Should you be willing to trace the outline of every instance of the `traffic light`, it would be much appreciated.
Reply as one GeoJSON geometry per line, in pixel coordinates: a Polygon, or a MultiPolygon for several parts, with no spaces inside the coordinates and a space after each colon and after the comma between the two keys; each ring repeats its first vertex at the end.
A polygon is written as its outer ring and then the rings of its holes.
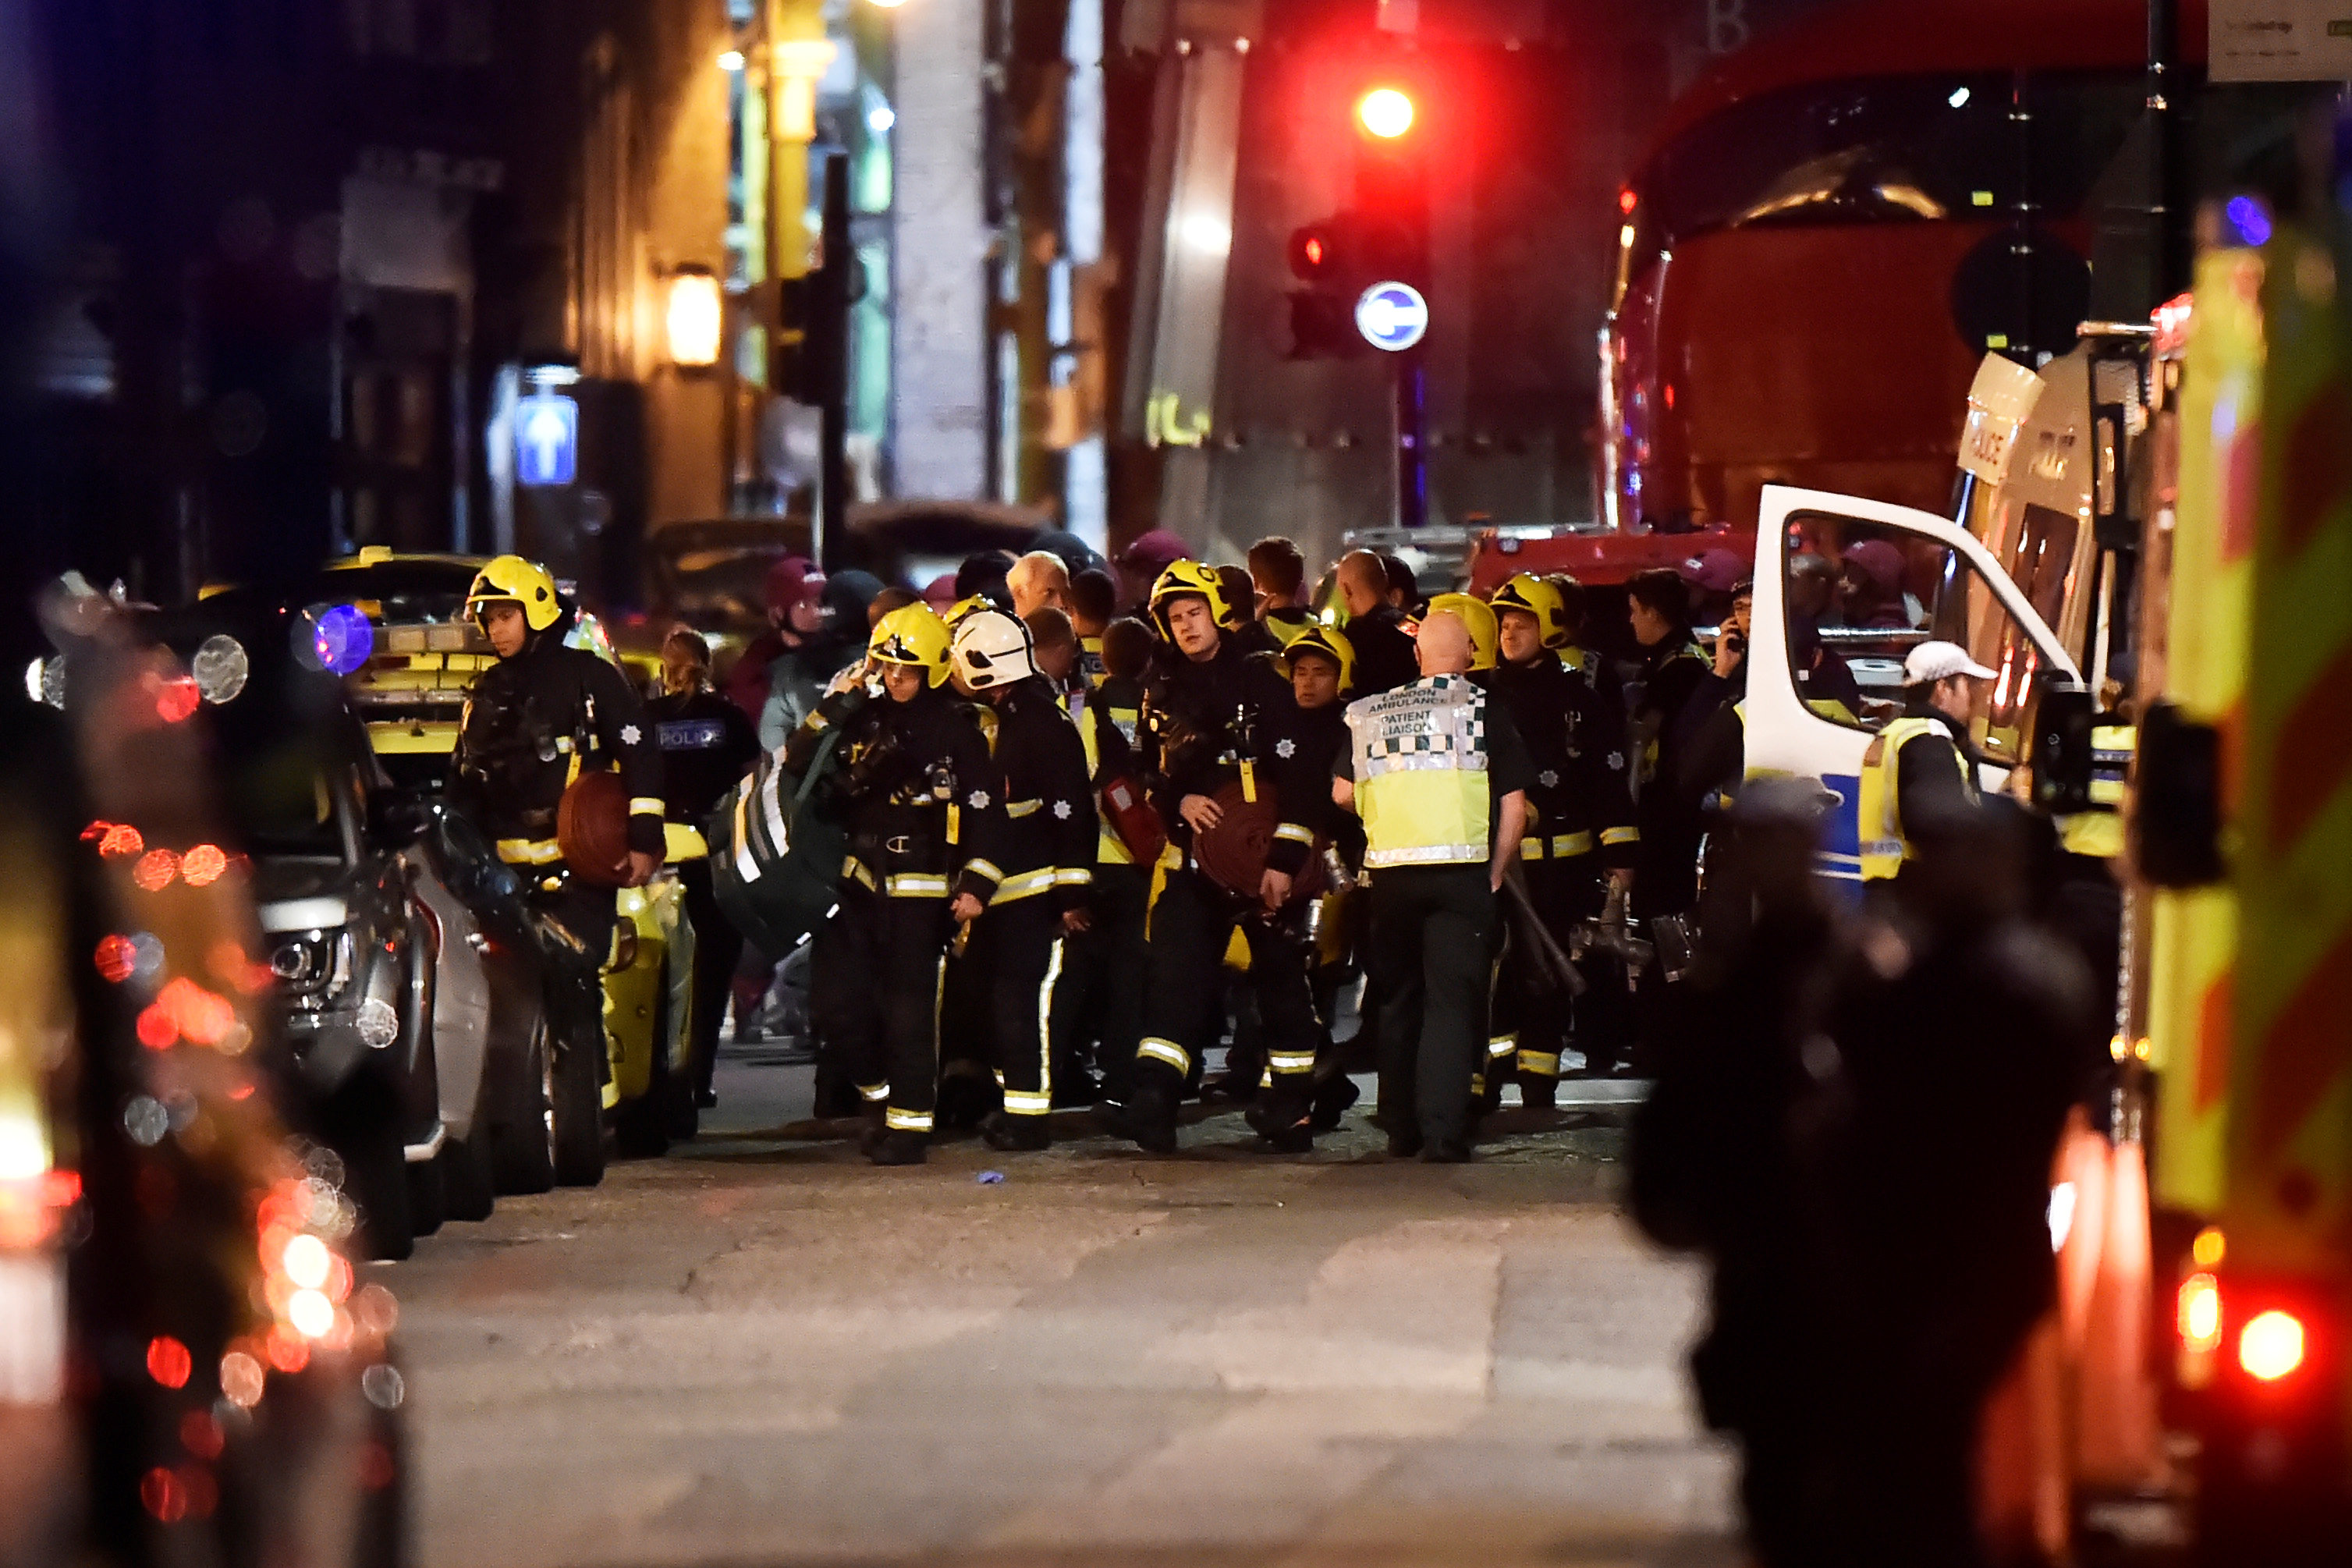
{"type": "Polygon", "coordinates": [[[1306,287],[1289,293],[1292,358],[1351,357],[1369,347],[1356,319],[1357,305],[1368,290],[1383,284],[1400,284],[1420,295],[1427,292],[1429,266],[1428,212],[1429,140],[1413,90],[1394,81],[1375,79],[1353,95],[1348,116],[1357,134],[1352,201],[1345,209],[1293,231],[1287,249],[1291,270],[1306,287]]]}

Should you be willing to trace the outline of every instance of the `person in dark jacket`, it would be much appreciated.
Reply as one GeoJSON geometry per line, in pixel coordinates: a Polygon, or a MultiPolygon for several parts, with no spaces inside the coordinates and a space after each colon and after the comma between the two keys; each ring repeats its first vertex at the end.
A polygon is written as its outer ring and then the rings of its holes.
{"type": "MultiPolygon", "coordinates": [[[[1591,682],[1561,661],[1558,650],[1567,640],[1568,626],[1557,589],[1529,574],[1518,574],[1495,593],[1500,652],[1488,689],[1512,717],[1538,772],[1528,794],[1529,823],[1521,846],[1521,872],[1536,918],[1565,953],[1578,922],[1601,915],[1608,886],[1628,884],[1640,839],[1627,787],[1628,768],[1622,735],[1611,731],[1591,682]]],[[[1536,954],[1516,944],[1506,958],[1496,1034],[1511,1050],[1524,1105],[1540,1109],[1553,1106],[1574,1006],[1549,989],[1536,954]]],[[[1597,1037],[1586,1054],[1589,1066],[1603,1048],[1597,1037]]],[[[1500,1071],[1490,1068],[1489,1093],[1498,1089],[1500,1071]]]]}
{"type": "Polygon", "coordinates": [[[1652,942],[1667,950],[1633,977],[1635,1010],[1642,1050],[1652,1053],[1675,1029],[1674,988],[1666,975],[1680,933],[1689,931],[1698,898],[1699,856],[1706,825],[1701,799],[1689,789],[1682,760],[1699,721],[1714,705],[1702,692],[1712,673],[1710,658],[1692,641],[1688,585],[1677,573],[1663,568],[1638,573],[1628,584],[1629,619],[1639,651],[1638,674],[1629,689],[1629,747],[1640,839],[1631,903],[1652,942]]]}
{"type": "MultiPolygon", "coordinates": [[[[680,626],[662,644],[664,694],[647,704],[647,719],[664,759],[667,820],[697,828],[761,752],[757,735],[741,710],[712,689],[709,645],[698,633],[680,626]]],[[[691,986],[694,1091],[699,1106],[714,1106],[713,1074],[722,1016],[744,942],[715,900],[707,856],[679,861],[677,868],[695,939],[691,986]]]]}
{"type": "Polygon", "coordinates": [[[989,855],[1000,837],[1003,808],[993,761],[972,707],[946,689],[950,662],[950,633],[929,606],[911,604],[884,616],[868,642],[877,677],[830,693],[787,742],[782,765],[796,775],[810,766],[829,731],[840,731],[842,757],[815,799],[849,831],[838,909],[815,939],[811,1007],[825,1048],[836,1052],[877,1118],[869,1128],[865,1152],[878,1165],[923,1163],[932,1130],[939,1076],[938,1012],[948,944],[956,922],[950,900],[969,898],[972,915],[993,895],[999,879],[989,855]]]}
{"type": "Polygon", "coordinates": [[[991,708],[996,722],[993,776],[1003,816],[989,858],[971,863],[998,879],[985,907],[971,892],[959,893],[950,912],[974,933],[964,959],[983,977],[993,1066],[1001,1078],[1003,1107],[982,1121],[982,1139],[998,1151],[1034,1151],[1047,1148],[1054,1085],[1050,1021],[1063,969],[1066,940],[1089,924],[1097,841],[1094,805],[1086,752],[1077,730],[1037,666],[1034,638],[1025,624],[1001,611],[982,609],[956,626],[951,648],[959,682],[991,708]]]}
{"type": "MultiPolygon", "coordinates": [[[[499,660],[478,675],[465,706],[452,761],[450,799],[491,837],[499,858],[516,868],[529,899],[571,940],[550,943],[550,1020],[559,1051],[605,1057],[601,972],[612,946],[616,905],[614,887],[569,866],[557,838],[560,809],[568,786],[584,772],[617,771],[627,798],[625,886],[641,886],[660,868],[664,852],[662,760],[635,691],[620,670],[593,653],[565,645],[574,615],[544,569],[511,554],[487,563],[469,587],[465,611],[484,631],[499,660]]],[[[571,1179],[593,1181],[602,1171],[601,1142],[593,1144],[583,1129],[571,1179]]]]}
{"type": "Polygon", "coordinates": [[[1096,844],[1091,906],[1087,927],[1066,939],[1064,977],[1055,997],[1056,1100],[1079,1104],[1089,1056],[1099,1076],[1098,1097],[1123,1104],[1128,1098],[1141,1025],[1143,987],[1136,981],[1147,973],[1146,926],[1154,864],[1130,848],[1101,791],[1132,778],[1152,638],[1141,622],[1122,618],[1108,621],[1098,641],[1103,672],[1087,689],[1070,697],[1088,765],[1096,815],[1096,844]]]}
{"type": "Polygon", "coordinates": [[[1357,697],[1376,695],[1412,682],[1420,678],[1412,636],[1406,631],[1404,613],[1391,601],[1390,579],[1382,558],[1370,551],[1358,550],[1342,556],[1337,571],[1338,590],[1348,618],[1345,628],[1356,653],[1357,697]]]}
{"type": "Polygon", "coordinates": [[[1327,785],[1301,765],[1286,726],[1294,704],[1287,686],[1269,658],[1245,656],[1221,628],[1225,605],[1218,574],[1183,560],[1170,567],[1152,590],[1150,608],[1166,639],[1147,684],[1139,743],[1141,770],[1168,836],[1166,880],[1150,921],[1150,962],[1131,1096],[1114,1119],[1116,1130],[1153,1152],[1173,1152],[1177,1107],[1200,1052],[1213,1038],[1223,953],[1237,926],[1251,948],[1250,982],[1267,1037],[1272,1083],[1250,1114],[1253,1126],[1281,1150],[1308,1147],[1317,1029],[1298,931],[1281,917],[1314,844],[1313,820],[1327,785]],[[1217,795],[1232,789],[1248,802],[1269,791],[1278,816],[1255,900],[1218,885],[1201,868],[1196,836],[1215,829],[1226,813],[1217,795]]]}

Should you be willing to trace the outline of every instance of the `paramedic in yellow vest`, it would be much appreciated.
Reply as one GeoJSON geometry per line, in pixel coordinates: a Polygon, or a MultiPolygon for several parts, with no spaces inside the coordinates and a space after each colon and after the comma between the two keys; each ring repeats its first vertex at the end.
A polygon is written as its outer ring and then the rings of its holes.
{"type": "Polygon", "coordinates": [[[1859,787],[1860,868],[1865,884],[1894,883],[1917,853],[1905,831],[1904,823],[1942,805],[1975,806],[1979,801],[1976,757],[1968,739],[1970,716],[1981,689],[1975,683],[1993,679],[1994,672],[1975,662],[1961,647],[1949,641],[1929,640],[1913,647],[1905,661],[1906,709],[1874,738],[1864,756],[1859,787]]]}
{"type": "Polygon", "coordinates": [[[1391,1155],[1455,1163],[1470,1158],[1474,1084],[1486,1049],[1490,971],[1500,920],[1496,898],[1509,862],[1519,854],[1534,765],[1506,710],[1472,681],[1473,634],[1458,613],[1440,609],[1423,618],[1415,642],[1421,679],[1349,705],[1348,742],[1337,764],[1333,798],[1363,818],[1370,907],[1366,970],[1384,998],[1378,1024],[1382,1114],[1391,1155]]]}

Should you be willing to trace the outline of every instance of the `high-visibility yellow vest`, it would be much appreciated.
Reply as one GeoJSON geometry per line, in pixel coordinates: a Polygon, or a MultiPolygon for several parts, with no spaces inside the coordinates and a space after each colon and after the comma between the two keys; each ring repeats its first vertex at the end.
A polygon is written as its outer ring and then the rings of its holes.
{"type": "MultiPolygon", "coordinates": [[[[1082,741],[1089,778],[1093,778],[1099,770],[1098,742],[1095,725],[1086,710],[1096,699],[1092,693],[1083,695],[1075,705],[1066,695],[1063,706],[1073,712],[1082,741]]],[[[1132,865],[1132,856],[1098,808],[1098,837],[1097,864],[1132,865]]],[[[1132,744],[1138,725],[1140,710],[1131,707],[1108,707],[1106,715],[1132,744]]]]}
{"type": "Polygon", "coordinates": [[[2069,853],[2108,858],[2119,857],[2125,840],[2122,807],[2136,742],[2136,728],[2121,724],[2101,724],[2092,730],[2092,775],[2089,789],[2090,807],[2084,811],[2062,816],[2055,820],[2062,846],[2069,853]]]}
{"type": "MultiPolygon", "coordinates": [[[[1950,740],[1952,730],[1939,719],[1914,716],[1895,719],[1874,738],[1864,756],[1860,780],[1858,811],[1862,878],[1866,881],[1893,879],[1916,852],[1903,832],[1899,813],[1898,767],[1901,749],[1915,739],[1932,735],[1950,740]]],[[[1957,755],[1968,797],[1976,798],[1977,785],[1965,752],[1957,755]]]]}
{"type": "Polygon", "coordinates": [[[1353,763],[1355,802],[1367,835],[1367,868],[1483,863],[1489,858],[1490,813],[1486,694],[1463,675],[1434,676],[1350,704],[1347,710],[1353,763]]]}

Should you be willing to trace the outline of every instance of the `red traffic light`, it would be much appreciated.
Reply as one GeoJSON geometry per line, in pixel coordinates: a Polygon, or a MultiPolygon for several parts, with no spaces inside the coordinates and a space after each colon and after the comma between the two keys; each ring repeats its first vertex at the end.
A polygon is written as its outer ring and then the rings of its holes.
{"type": "Polygon", "coordinates": [[[1358,100],[1355,109],[1358,123],[1365,132],[1383,140],[1392,140],[1403,136],[1413,125],[1416,115],[1415,103],[1408,94],[1393,87],[1379,87],[1367,91],[1358,100]]]}

